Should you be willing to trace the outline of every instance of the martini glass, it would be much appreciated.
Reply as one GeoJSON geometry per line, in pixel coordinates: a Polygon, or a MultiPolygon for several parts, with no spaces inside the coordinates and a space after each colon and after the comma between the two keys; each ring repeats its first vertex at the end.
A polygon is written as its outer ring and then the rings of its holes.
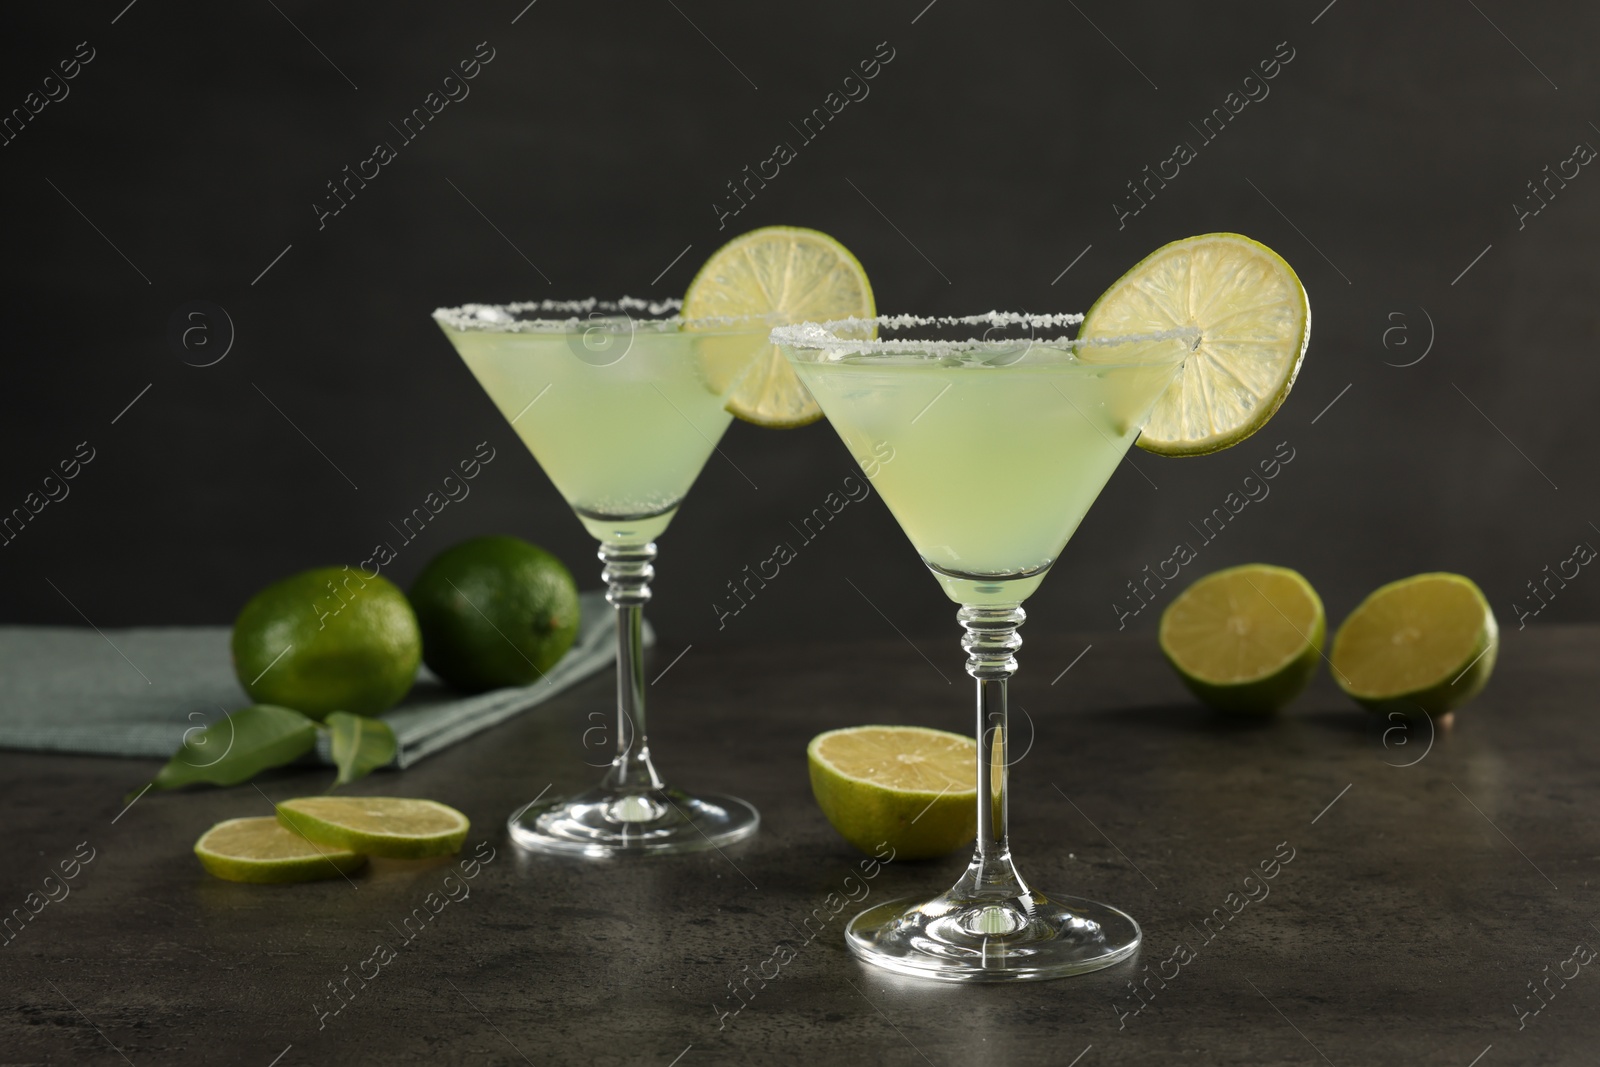
{"type": "Polygon", "coordinates": [[[724,396],[737,371],[767,347],[768,318],[682,320],[677,302],[651,303],[625,297],[619,301],[546,301],[499,306],[470,304],[433,313],[466,365],[596,540],[609,602],[614,608],[617,640],[617,750],[600,785],[575,797],[531,802],[511,815],[507,827],[514,842],[533,850],[601,858],[623,853],[672,853],[718,847],[754,834],[760,817],[751,804],[729,796],[686,793],[666,786],[654,765],[646,736],[642,617],[654,573],[655,539],[664,531],[730,422],[724,396]]]}
{"type": "Polygon", "coordinates": [[[1048,897],[1028,885],[1014,863],[1008,839],[1007,679],[1016,670],[1024,601],[1041,582],[1147,420],[1157,399],[1177,377],[1195,338],[1193,329],[1082,343],[1065,335],[1083,316],[991,313],[980,317],[931,319],[903,316],[779,327],[771,334],[859,463],[959,612],[968,672],[976,679],[978,821],[976,850],[966,872],[951,889],[931,899],[898,899],[857,914],[846,929],[847,945],[859,958],[897,973],[951,981],[1001,981],[1051,978],[1107,967],[1133,954],[1142,939],[1137,922],[1115,907],[1067,896],[1048,897]]]}

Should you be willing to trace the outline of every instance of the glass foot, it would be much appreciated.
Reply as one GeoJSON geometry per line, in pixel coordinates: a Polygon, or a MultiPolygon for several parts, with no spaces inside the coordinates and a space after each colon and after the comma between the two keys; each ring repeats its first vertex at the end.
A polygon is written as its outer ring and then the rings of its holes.
{"type": "Polygon", "coordinates": [[[948,893],[924,902],[911,897],[886,902],[858,914],[845,930],[849,950],[866,962],[904,975],[954,982],[993,982],[1050,979],[1105,968],[1131,956],[1141,943],[1141,930],[1131,917],[1108,905],[1071,897],[1050,899],[1030,890],[1018,897],[990,899],[960,899],[948,893]]]}
{"type": "Polygon", "coordinates": [[[679,853],[720,847],[752,835],[759,826],[759,814],[751,804],[730,796],[714,795],[692,796],[674,789],[622,792],[599,788],[571,798],[526,806],[508,819],[508,833],[517,844],[530,850],[598,858],[626,853],[679,853]]]}

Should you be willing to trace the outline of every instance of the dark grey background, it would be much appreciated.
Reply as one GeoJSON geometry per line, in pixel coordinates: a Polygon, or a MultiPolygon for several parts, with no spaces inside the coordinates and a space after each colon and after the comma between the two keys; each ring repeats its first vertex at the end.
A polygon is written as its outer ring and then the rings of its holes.
{"type": "MultiPolygon", "coordinates": [[[[1230,453],[1180,462],[1133,454],[1029,607],[1029,632],[1115,628],[1112,602],[1146,563],[1155,564],[1281,440],[1297,457],[1188,571],[1259,559],[1298,567],[1320,587],[1335,622],[1372,586],[1420,569],[1458,569],[1480,581],[1509,631],[1526,584],[1596,532],[1593,421],[1600,177],[1585,170],[1520,231],[1512,204],[1581,140],[1600,145],[1593,56],[1600,10],[1576,2],[1530,9],[1495,0],[1396,7],[1353,0],[1222,4],[974,4],[960,0],[774,7],[687,0],[645,4],[320,5],[284,0],[221,7],[116,0],[6,16],[0,110],[10,111],[85,39],[96,57],[0,154],[8,324],[0,441],[0,511],[10,510],[85,439],[97,457],[0,555],[0,621],[123,624],[229,621],[254,589],[305,566],[357,561],[485,438],[499,456],[389,571],[404,584],[434,552],[473,534],[511,532],[545,544],[597,585],[592,544],[427,317],[437,304],[547,296],[681,294],[699,262],[734,233],[773,222],[820,227],[857,252],[886,311],[1080,310],[1135,260],[1169,239],[1230,229],[1267,241],[1298,268],[1315,308],[1312,346],[1294,394],[1266,432],[1230,453]],[[353,166],[484,40],[494,62],[321,231],[312,206],[346,164],[353,166]],[[1155,200],[1119,230],[1113,202],[1228,94],[1283,42],[1295,58],[1155,200]],[[225,307],[237,339],[220,364],[168,344],[169,318],[194,299],[225,307]],[[887,40],[895,58],[812,144],[791,128],[887,40]],[[800,155],[720,232],[712,203],[782,140],[800,155]]],[[[953,662],[954,612],[879,502],[854,505],[722,631],[711,603],[854,468],[826,424],[783,434],[735,424],[663,543],[652,616],[667,646],[824,636],[891,637],[890,623],[953,662]]],[[[1530,625],[1596,617],[1600,581],[1582,573],[1530,625]]]]}

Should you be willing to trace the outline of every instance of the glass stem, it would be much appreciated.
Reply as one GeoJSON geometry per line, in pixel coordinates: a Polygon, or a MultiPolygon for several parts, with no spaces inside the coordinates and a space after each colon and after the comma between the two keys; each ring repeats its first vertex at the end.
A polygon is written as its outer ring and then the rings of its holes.
{"type": "Polygon", "coordinates": [[[654,576],[653,561],[658,551],[654,543],[639,545],[602,544],[598,554],[604,565],[602,577],[607,584],[607,598],[615,613],[617,644],[617,753],[601,786],[623,792],[642,792],[662,789],[663,783],[651,762],[645,725],[645,688],[642,637],[643,608],[650,598],[649,583],[654,576]]]}
{"type": "Polygon", "coordinates": [[[1017,630],[1027,617],[1019,604],[992,606],[964,606],[957,615],[966,632],[961,642],[968,655],[966,670],[976,681],[977,795],[977,845],[968,869],[951,892],[969,898],[1010,899],[1028,894],[1028,887],[1015,869],[1008,844],[1008,740],[1007,681],[1018,665],[1014,655],[1022,642],[1017,630]]]}

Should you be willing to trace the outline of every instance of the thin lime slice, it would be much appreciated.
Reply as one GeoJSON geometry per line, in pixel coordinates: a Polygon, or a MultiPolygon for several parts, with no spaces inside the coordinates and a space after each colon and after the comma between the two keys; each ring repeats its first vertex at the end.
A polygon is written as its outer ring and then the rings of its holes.
{"type": "Polygon", "coordinates": [[[319,796],[285,800],[276,806],[278,821],[314,842],[381,857],[411,859],[448,855],[458,852],[471,825],[465,815],[455,809],[431,800],[385,797],[341,797],[319,796]]]}
{"type": "Polygon", "coordinates": [[[1188,587],[1163,611],[1158,636],[1163,653],[1189,689],[1207,706],[1233,713],[1272,713],[1284,707],[1303,691],[1316,671],[1327,629],[1322,601],[1310,583],[1294,570],[1265,564],[1250,564],[1213,572],[1188,587]]]}
{"type": "Polygon", "coordinates": [[[319,880],[346,875],[359,869],[366,863],[366,857],[342,848],[316,844],[283,826],[271,816],[232,819],[216,824],[195,843],[194,852],[208,873],[225,880],[248,883],[293,883],[319,880]]]}
{"type": "MultiPolygon", "coordinates": [[[[857,259],[837,240],[816,230],[773,225],[741,235],[714,252],[693,279],[684,300],[683,315],[689,319],[769,315],[773,324],[875,317],[875,306],[868,278],[857,259]]],[[[822,412],[776,346],[765,345],[753,362],[746,350],[735,350],[708,339],[702,358],[708,384],[719,393],[729,389],[724,406],[737,417],[766,427],[786,428],[804,425],[821,418],[822,412]]]]}
{"type": "Polygon", "coordinates": [[[926,858],[943,855],[972,840],[976,832],[976,744],[970,737],[913,726],[862,726],[828,731],[812,739],[807,751],[813,793],[826,818],[843,837],[865,852],[874,853],[887,843],[896,858],[926,858]]]}
{"type": "MultiPolygon", "coordinates": [[[[1144,259],[1105,292],[1089,311],[1079,334],[1083,339],[1107,338],[1195,327],[1201,335],[1178,378],[1156,404],[1137,442],[1145,450],[1172,456],[1199,455],[1233,446],[1261,428],[1289,395],[1309,342],[1310,310],[1306,292],[1291,267],[1268,247],[1238,234],[1215,233],[1169,243],[1144,259]]],[[[1129,359],[1129,346],[1109,346],[1106,358],[1129,359]]]]}
{"type": "Polygon", "coordinates": [[[1478,586],[1463,575],[1441,572],[1419,574],[1384,585],[1369,595],[1338,628],[1329,657],[1335,680],[1345,693],[1372,711],[1439,714],[1463,705],[1481,692],[1491,676],[1497,652],[1498,626],[1491,607],[1478,586]]]}

